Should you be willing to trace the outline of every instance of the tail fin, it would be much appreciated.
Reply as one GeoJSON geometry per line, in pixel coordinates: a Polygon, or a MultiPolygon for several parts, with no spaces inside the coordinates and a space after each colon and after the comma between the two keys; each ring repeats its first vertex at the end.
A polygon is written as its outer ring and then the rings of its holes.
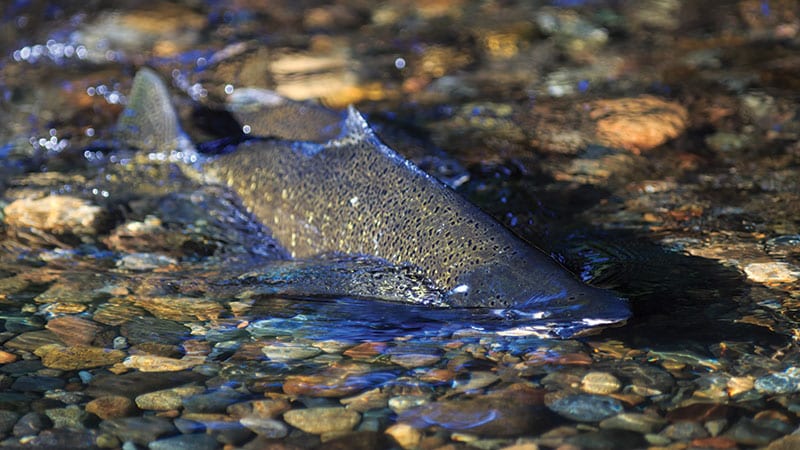
{"type": "Polygon", "coordinates": [[[151,69],[143,67],[135,75],[127,106],[119,118],[117,124],[117,136],[123,143],[142,150],[162,152],[171,152],[180,149],[187,141],[180,127],[175,109],[172,105],[167,88],[159,75],[151,69]]]}

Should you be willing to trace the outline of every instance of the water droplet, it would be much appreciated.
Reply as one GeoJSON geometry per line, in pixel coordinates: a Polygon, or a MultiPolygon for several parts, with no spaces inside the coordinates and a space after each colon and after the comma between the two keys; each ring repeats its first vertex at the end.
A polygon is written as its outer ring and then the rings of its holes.
{"type": "Polygon", "coordinates": [[[405,68],[406,66],[406,62],[404,58],[400,57],[398,57],[394,62],[395,68],[398,68],[396,69],[401,70],[405,68]]]}

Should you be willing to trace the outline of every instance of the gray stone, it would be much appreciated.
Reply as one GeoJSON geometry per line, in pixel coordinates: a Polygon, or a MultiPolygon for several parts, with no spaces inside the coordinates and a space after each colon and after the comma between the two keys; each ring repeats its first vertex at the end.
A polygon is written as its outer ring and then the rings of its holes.
{"type": "Polygon", "coordinates": [[[240,419],[240,423],[257,434],[266,438],[279,439],[285,437],[288,433],[288,427],[282,422],[277,420],[257,417],[244,417],[240,419]]]}
{"type": "Polygon", "coordinates": [[[574,395],[568,395],[557,399],[547,405],[551,410],[568,419],[583,422],[597,422],[623,412],[623,408],[620,402],[614,399],[609,397],[587,394],[576,394],[574,395]]]}
{"type": "Polygon", "coordinates": [[[53,423],[53,428],[62,428],[79,429],[84,428],[84,423],[88,420],[89,414],[84,409],[76,405],[71,405],[64,408],[60,408],[48,409],[44,411],[47,416],[53,423]]]}
{"type": "Polygon", "coordinates": [[[601,429],[620,429],[638,432],[644,434],[657,432],[665,426],[667,421],[661,418],[639,413],[624,413],[602,420],[599,425],[601,429]]]}
{"type": "Polygon", "coordinates": [[[191,330],[187,327],[177,322],[153,317],[137,317],[121,325],[120,332],[128,340],[129,344],[134,345],[140,344],[146,342],[155,342],[166,344],[175,345],[181,343],[185,339],[189,337],[191,330]]]}
{"type": "Polygon", "coordinates": [[[699,422],[685,421],[678,421],[666,427],[660,434],[674,441],[689,441],[695,439],[708,437],[709,435],[706,429],[699,422]]]}
{"type": "Polygon", "coordinates": [[[146,416],[144,417],[130,417],[107,420],[100,423],[100,429],[105,432],[114,435],[121,441],[131,441],[137,444],[146,445],[163,437],[172,435],[177,433],[177,430],[168,419],[152,416],[146,416]]]}
{"type": "Polygon", "coordinates": [[[206,434],[186,434],[158,440],[149,443],[147,447],[151,450],[214,450],[220,447],[220,443],[213,436],[206,434]]]}
{"type": "Polygon", "coordinates": [[[10,432],[20,417],[20,415],[13,411],[4,410],[0,410],[0,435],[4,435],[10,432]]]}
{"type": "Polygon", "coordinates": [[[226,412],[227,407],[235,403],[243,401],[246,399],[243,394],[234,390],[226,388],[221,389],[208,393],[193,395],[183,399],[182,402],[184,408],[187,412],[208,413],[222,413],[226,412]]]}
{"type": "Polygon", "coordinates": [[[589,432],[567,437],[563,440],[567,443],[574,445],[583,449],[595,449],[599,450],[614,449],[633,449],[646,447],[647,443],[643,435],[632,431],[616,429],[608,429],[589,432]]]}
{"type": "Polygon", "coordinates": [[[15,379],[14,383],[12,384],[11,389],[22,392],[44,392],[63,388],[66,383],[63,379],[55,377],[43,376],[22,376],[15,379]]]}
{"type": "Polygon", "coordinates": [[[14,436],[19,437],[34,435],[37,435],[42,430],[52,425],[51,422],[45,415],[35,412],[29,412],[21,417],[13,427],[12,432],[14,436]]]}

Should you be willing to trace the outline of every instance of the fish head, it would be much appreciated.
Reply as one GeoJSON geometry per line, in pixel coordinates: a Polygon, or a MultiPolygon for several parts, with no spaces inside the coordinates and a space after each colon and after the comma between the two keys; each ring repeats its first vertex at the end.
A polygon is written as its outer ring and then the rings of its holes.
{"type": "Polygon", "coordinates": [[[623,323],[631,314],[627,300],[610,291],[585,284],[566,269],[546,256],[533,255],[521,260],[516,258],[508,262],[498,261],[478,267],[459,277],[456,286],[446,293],[446,303],[453,306],[487,308],[494,309],[501,317],[534,323],[556,330],[569,330],[560,335],[574,335],[580,330],[623,323]]]}

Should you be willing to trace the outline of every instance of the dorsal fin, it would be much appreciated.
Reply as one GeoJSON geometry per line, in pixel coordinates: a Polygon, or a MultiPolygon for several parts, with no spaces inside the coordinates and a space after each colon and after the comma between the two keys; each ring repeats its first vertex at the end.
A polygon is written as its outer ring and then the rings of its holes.
{"type": "Polygon", "coordinates": [[[171,102],[167,88],[159,75],[151,69],[143,67],[135,75],[127,106],[120,116],[117,123],[117,137],[124,143],[141,150],[151,151],[168,152],[180,149],[186,140],[179,124],[176,112],[171,102]]]}

